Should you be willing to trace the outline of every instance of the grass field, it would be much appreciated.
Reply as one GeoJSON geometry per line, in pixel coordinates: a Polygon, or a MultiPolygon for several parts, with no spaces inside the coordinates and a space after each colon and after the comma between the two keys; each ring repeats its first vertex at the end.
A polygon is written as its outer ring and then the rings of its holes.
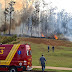
{"type": "Polygon", "coordinates": [[[48,53],[47,49],[47,45],[42,44],[36,45],[38,44],[31,43],[32,51],[33,65],[39,65],[39,59],[43,53],[45,57],[47,61],[47,62],[46,66],[50,66],[63,67],[72,67],[72,50],[71,52],[72,47],[69,48],[69,51],[67,51],[67,46],[66,48],[64,47],[65,48],[61,47],[63,49],[59,50],[61,49],[56,49],[58,47],[55,47],[55,53],[54,51],[53,53],[51,49],[49,53],[48,53]]]}
{"type": "Polygon", "coordinates": [[[56,40],[50,39],[52,40],[48,39],[44,39],[32,38],[18,38],[17,41],[21,41],[18,43],[22,44],[25,43],[29,43],[31,45],[32,53],[32,63],[34,67],[35,65],[38,66],[40,65],[39,61],[39,57],[40,58],[43,53],[45,57],[47,61],[47,62],[46,66],[50,66],[63,67],[67,67],[72,68],[72,42],[60,40],[56,40]],[[52,46],[55,46],[55,50],[53,53],[52,50],[52,46]],[[47,49],[48,44],[50,47],[50,52],[48,52],[48,47],[47,49]]]}
{"type": "MultiPolygon", "coordinates": [[[[48,39],[42,38],[44,39],[38,38],[27,38],[21,37],[23,38],[18,38],[14,41],[7,43],[8,44],[22,44],[27,43],[31,45],[32,53],[32,64],[33,66],[37,65],[35,66],[40,66],[39,58],[40,58],[43,53],[45,57],[47,61],[47,62],[46,66],[50,66],[61,67],[67,67],[72,68],[72,42],[67,41],[63,40],[48,39]],[[56,47],[55,48],[55,50],[56,51],[52,52],[52,46],[56,47]],[[48,52],[48,48],[47,48],[49,44],[50,48],[50,52],[48,52]]],[[[72,71],[67,71],[69,72],[70,72],[72,71]]],[[[66,72],[66,71],[62,71],[65,72],[66,72]]]]}

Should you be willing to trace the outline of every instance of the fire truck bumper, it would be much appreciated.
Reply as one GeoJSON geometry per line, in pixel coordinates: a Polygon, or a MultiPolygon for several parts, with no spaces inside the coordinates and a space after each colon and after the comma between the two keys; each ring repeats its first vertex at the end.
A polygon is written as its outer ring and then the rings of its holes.
{"type": "Polygon", "coordinates": [[[31,67],[27,66],[27,69],[28,71],[33,69],[31,65],[31,67]]]}
{"type": "Polygon", "coordinates": [[[18,71],[26,71],[26,67],[24,66],[17,66],[18,71]]]}

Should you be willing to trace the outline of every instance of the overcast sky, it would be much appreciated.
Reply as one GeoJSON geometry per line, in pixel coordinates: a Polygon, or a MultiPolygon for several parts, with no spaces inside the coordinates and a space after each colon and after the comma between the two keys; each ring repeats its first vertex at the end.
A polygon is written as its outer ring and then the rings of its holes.
{"type": "Polygon", "coordinates": [[[64,9],[68,12],[71,12],[72,14],[72,0],[45,0],[46,4],[48,2],[52,2],[53,7],[54,6],[57,6],[58,7],[58,11],[62,10],[60,9],[64,9]]]}
{"type": "MultiPolygon", "coordinates": [[[[61,11],[61,9],[65,9],[68,13],[71,12],[72,14],[72,0],[43,0],[47,3],[52,2],[52,6],[54,7],[57,6],[58,7],[58,11],[61,11]]],[[[20,2],[24,1],[22,0],[13,0],[16,1],[16,5],[15,3],[16,8],[20,8],[22,4],[20,2]]],[[[2,7],[6,5],[4,5],[5,3],[5,0],[0,0],[0,2],[2,5],[2,7]]],[[[6,1],[10,1],[11,0],[6,0],[6,1]]]]}

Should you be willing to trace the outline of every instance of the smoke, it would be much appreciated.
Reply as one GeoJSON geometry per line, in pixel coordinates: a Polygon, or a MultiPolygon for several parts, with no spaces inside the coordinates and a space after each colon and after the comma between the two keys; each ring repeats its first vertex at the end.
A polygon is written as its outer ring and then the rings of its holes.
{"type": "Polygon", "coordinates": [[[5,24],[0,27],[0,32],[2,32],[8,30],[8,25],[6,24],[5,26],[5,24]]]}
{"type": "Polygon", "coordinates": [[[58,27],[57,32],[63,34],[65,37],[66,38],[70,40],[71,42],[72,40],[71,36],[72,38],[72,15],[68,13],[64,10],[63,10],[57,14],[57,29],[58,27]]]}
{"type": "MultiPolygon", "coordinates": [[[[66,38],[68,38],[71,42],[72,40],[72,15],[66,12],[64,11],[66,10],[63,10],[57,13],[55,12],[57,9],[57,7],[53,7],[51,2],[47,3],[46,1],[48,0],[30,0],[32,1],[28,0],[20,0],[22,1],[16,0],[16,3],[14,7],[15,11],[12,13],[11,28],[12,30],[16,30],[17,27],[21,28],[21,32],[25,34],[28,34],[32,36],[32,35],[35,36],[41,37],[41,34],[45,34],[43,35],[47,37],[51,37],[51,36],[56,34],[57,35],[62,35],[66,38]],[[19,6],[21,7],[16,7],[19,6]]],[[[6,30],[7,31],[9,30],[10,22],[10,15],[9,12],[6,19],[6,26],[5,24],[5,20],[4,22],[5,18],[3,5],[0,5],[0,31],[4,32],[2,31],[6,30]]],[[[17,34],[19,33],[17,30],[17,34]]],[[[2,1],[1,2],[2,4],[2,1]]]]}
{"type": "MultiPolygon", "coordinates": [[[[28,1],[30,0],[23,0],[22,3],[23,1],[22,5],[22,9],[19,11],[21,12],[16,14],[20,14],[19,18],[22,23],[26,23],[29,17],[31,16],[34,9],[33,4],[34,0],[28,1]]],[[[16,18],[15,17],[15,19],[16,19],[16,18]]]]}
{"type": "MultiPolygon", "coordinates": [[[[21,25],[21,23],[25,23],[27,21],[28,17],[30,17],[31,14],[32,14],[34,8],[32,5],[33,4],[34,0],[31,1],[28,1],[28,0],[22,0],[22,1],[16,0],[16,3],[14,7],[14,12],[12,12],[12,14],[11,14],[11,29],[16,29],[16,27],[21,25]],[[24,3],[23,2],[24,2],[24,3]]],[[[7,31],[9,30],[9,27],[10,27],[10,13],[8,13],[6,14],[6,25],[5,25],[5,14],[4,15],[5,1],[1,1],[1,4],[0,4],[0,14],[2,15],[0,16],[0,27],[1,28],[0,31],[3,31],[6,30],[7,31]],[[3,3],[4,2],[4,4],[3,3]],[[4,6],[3,5],[4,5],[4,6]],[[5,26],[4,26],[5,25],[5,26]],[[5,29],[4,29],[5,28],[5,29]]],[[[9,3],[9,0],[6,0],[6,8],[8,8],[9,11],[9,4],[8,3],[9,3]]]]}
{"type": "MultiPolygon", "coordinates": [[[[45,36],[48,37],[48,36],[52,36],[52,35],[57,34],[57,35],[61,35],[64,36],[64,38],[66,38],[69,39],[70,41],[72,41],[72,15],[68,13],[65,10],[63,10],[57,13],[54,11],[57,10],[57,7],[52,7],[51,3],[49,4],[49,3],[47,3],[44,0],[40,0],[40,2],[38,2],[39,3],[41,4],[39,5],[39,9],[36,8],[36,9],[39,10],[39,14],[40,16],[39,16],[39,20],[40,22],[39,22],[40,27],[39,28],[41,29],[39,31],[40,31],[40,33],[43,33],[45,36]],[[39,9],[40,9],[40,10],[39,9]]],[[[36,18],[34,19],[35,20],[36,18]]],[[[60,37],[63,38],[63,37],[60,37]]],[[[36,2],[37,3],[37,2],[36,2]]],[[[37,5],[38,6],[38,5],[37,5]]],[[[36,22],[35,22],[36,23],[36,22]]]]}
{"type": "Polygon", "coordinates": [[[30,16],[31,16],[34,9],[33,6],[28,6],[30,7],[23,8],[22,12],[21,17],[22,22],[25,23],[30,16]]]}

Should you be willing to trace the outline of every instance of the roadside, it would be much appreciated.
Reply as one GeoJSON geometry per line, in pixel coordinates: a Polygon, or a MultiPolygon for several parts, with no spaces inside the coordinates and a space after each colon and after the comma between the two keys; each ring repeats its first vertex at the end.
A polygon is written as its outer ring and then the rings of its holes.
{"type": "MultiPolygon", "coordinates": [[[[45,69],[51,69],[62,70],[72,70],[72,68],[60,67],[54,67],[46,66],[45,69]]],[[[32,66],[32,68],[41,68],[41,66],[32,66]]]]}

